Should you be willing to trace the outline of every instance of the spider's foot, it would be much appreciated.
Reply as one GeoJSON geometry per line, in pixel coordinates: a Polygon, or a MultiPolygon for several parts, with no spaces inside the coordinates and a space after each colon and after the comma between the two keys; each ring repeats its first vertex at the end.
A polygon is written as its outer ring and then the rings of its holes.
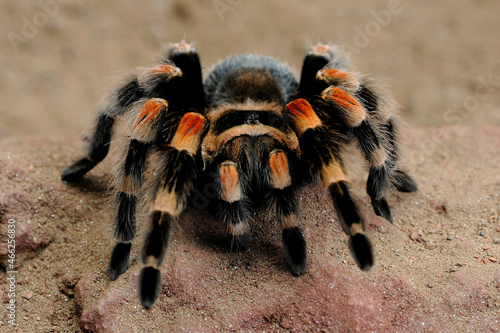
{"type": "Polygon", "coordinates": [[[249,247],[251,243],[251,236],[249,231],[245,231],[243,234],[239,235],[233,235],[231,236],[230,245],[230,251],[233,252],[241,252],[246,251],[249,247]]]}
{"type": "Polygon", "coordinates": [[[360,269],[364,271],[370,270],[374,263],[374,259],[373,250],[371,243],[367,237],[360,233],[358,233],[353,236],[349,238],[349,247],[352,255],[360,269]]]}
{"type": "Polygon", "coordinates": [[[418,190],[418,185],[416,181],[411,178],[408,174],[401,170],[397,170],[396,172],[395,170],[395,177],[394,181],[396,189],[401,192],[414,192],[418,190]]]}
{"type": "Polygon", "coordinates": [[[131,245],[130,241],[129,243],[118,243],[113,250],[111,257],[108,269],[108,273],[111,281],[116,280],[119,276],[125,272],[127,268],[131,250],[131,245]]]}
{"type": "Polygon", "coordinates": [[[393,222],[391,211],[388,203],[386,199],[384,198],[380,198],[382,199],[376,199],[372,200],[372,205],[376,215],[380,216],[386,219],[392,224],[393,222]]]}
{"type": "Polygon", "coordinates": [[[142,269],[138,278],[138,288],[137,286],[138,297],[143,307],[147,309],[151,308],[160,294],[162,278],[161,280],[161,272],[157,269],[153,267],[146,267],[142,269]]]}
{"type": "Polygon", "coordinates": [[[61,178],[63,181],[72,182],[78,181],[84,175],[93,168],[96,164],[95,162],[87,158],[83,158],[63,170],[61,174],[61,178]]]}
{"type": "Polygon", "coordinates": [[[307,260],[306,243],[300,228],[296,227],[292,228],[287,228],[283,229],[282,234],[283,243],[287,260],[290,266],[293,275],[299,276],[305,273],[307,266],[307,260]]]}

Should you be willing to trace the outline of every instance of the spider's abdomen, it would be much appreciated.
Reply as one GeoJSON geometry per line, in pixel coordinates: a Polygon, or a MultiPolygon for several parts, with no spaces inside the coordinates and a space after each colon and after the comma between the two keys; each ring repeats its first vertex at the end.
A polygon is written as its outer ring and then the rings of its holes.
{"type": "Polygon", "coordinates": [[[283,104],[289,101],[291,95],[297,91],[298,86],[298,82],[288,68],[274,59],[258,55],[241,55],[227,59],[216,66],[209,74],[204,83],[205,91],[209,107],[214,108],[222,104],[243,103],[250,101],[283,104]]]}

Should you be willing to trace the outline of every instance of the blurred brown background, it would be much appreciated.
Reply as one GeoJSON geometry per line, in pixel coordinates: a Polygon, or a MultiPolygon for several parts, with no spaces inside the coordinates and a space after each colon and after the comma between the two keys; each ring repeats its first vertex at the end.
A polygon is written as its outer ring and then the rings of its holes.
{"type": "Polygon", "coordinates": [[[237,53],[254,52],[275,57],[286,62],[299,73],[302,59],[308,46],[320,42],[340,43],[350,54],[356,70],[384,77],[384,81],[394,92],[407,122],[413,126],[500,124],[500,69],[498,32],[500,28],[500,2],[483,0],[412,0],[288,1],[212,0],[206,1],[186,0],[113,1],[69,0],[2,0],[0,7],[1,45],[0,68],[0,138],[30,135],[60,137],[79,135],[87,128],[105,93],[116,86],[120,78],[141,66],[146,66],[156,61],[170,42],[177,42],[184,38],[189,42],[195,42],[201,55],[205,73],[220,59],[237,53]]]}

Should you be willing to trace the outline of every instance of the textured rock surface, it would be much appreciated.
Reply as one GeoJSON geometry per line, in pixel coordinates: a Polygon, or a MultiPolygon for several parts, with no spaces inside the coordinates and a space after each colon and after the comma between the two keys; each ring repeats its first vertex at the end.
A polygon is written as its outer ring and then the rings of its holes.
{"type": "MultiPolygon", "coordinates": [[[[309,259],[308,273],[301,277],[294,277],[289,273],[281,245],[279,228],[272,214],[263,210],[254,215],[251,225],[253,240],[251,248],[246,253],[231,253],[226,250],[222,225],[207,211],[185,214],[174,228],[165,263],[162,267],[163,285],[160,297],[149,312],[142,309],[135,295],[137,278],[140,267],[140,248],[147,225],[143,213],[128,269],[117,281],[110,282],[106,272],[107,263],[113,244],[108,187],[111,157],[95,169],[79,184],[72,186],[59,181],[59,171],[75,156],[74,149],[59,142],[38,140],[5,140],[0,143],[0,166],[2,170],[0,201],[3,243],[7,219],[15,219],[19,242],[18,271],[18,332],[52,331],[121,332],[169,331],[174,332],[300,332],[315,331],[338,332],[496,332],[500,326],[500,227],[497,214],[500,204],[500,129],[491,127],[473,128],[450,128],[405,131],[407,167],[420,184],[419,192],[412,194],[392,194],[390,199],[395,219],[394,226],[374,215],[364,190],[366,173],[356,166],[358,159],[350,161],[353,193],[366,221],[367,232],[376,250],[376,264],[370,272],[360,272],[352,260],[329,198],[314,186],[304,187],[299,194],[309,259]]],[[[6,275],[3,269],[0,273],[0,290],[5,291],[6,275]]],[[[1,330],[8,328],[6,315],[3,311],[0,315],[1,330]]],[[[9,301],[5,292],[2,301],[9,301]]]]}

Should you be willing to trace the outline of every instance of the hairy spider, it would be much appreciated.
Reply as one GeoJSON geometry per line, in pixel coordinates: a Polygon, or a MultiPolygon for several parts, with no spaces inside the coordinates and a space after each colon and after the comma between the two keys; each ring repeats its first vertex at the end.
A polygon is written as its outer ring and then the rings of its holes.
{"type": "Polygon", "coordinates": [[[299,208],[295,193],[301,184],[316,180],[330,193],[340,222],[349,239],[349,246],[353,257],[361,270],[369,270],[374,262],[372,245],[363,232],[363,222],[351,197],[343,161],[344,147],[354,140],[370,165],[367,188],[375,213],[393,222],[385,193],[393,187],[400,191],[413,192],[418,186],[399,166],[394,114],[395,104],[389,94],[378,88],[370,79],[348,71],[342,59],[331,45],[318,45],[311,48],[304,59],[300,81],[281,62],[259,55],[244,55],[232,57],[218,64],[203,81],[199,56],[193,45],[181,42],[172,46],[167,52],[165,59],[152,67],[144,70],[114,93],[99,113],[86,156],[61,172],[64,181],[76,181],[105,158],[109,149],[113,126],[117,118],[129,113],[135,119],[130,129],[128,149],[121,164],[116,187],[117,213],[115,224],[117,243],[112,252],[109,267],[110,280],[116,280],[127,268],[132,242],[136,232],[136,207],[139,197],[150,191],[150,230],[146,237],[142,255],[143,267],[138,280],[138,296],[144,308],[150,308],[158,297],[161,285],[160,267],[165,256],[171,223],[185,210],[196,179],[209,179],[209,173],[218,194],[216,209],[218,216],[226,223],[232,249],[243,250],[249,246],[250,234],[248,225],[249,211],[257,202],[265,200],[281,222],[283,244],[288,263],[294,276],[304,274],[307,265],[306,243],[301,230],[299,208]],[[145,171],[149,170],[148,158],[154,153],[161,168],[156,174],[153,187],[144,188],[145,171]]]}

